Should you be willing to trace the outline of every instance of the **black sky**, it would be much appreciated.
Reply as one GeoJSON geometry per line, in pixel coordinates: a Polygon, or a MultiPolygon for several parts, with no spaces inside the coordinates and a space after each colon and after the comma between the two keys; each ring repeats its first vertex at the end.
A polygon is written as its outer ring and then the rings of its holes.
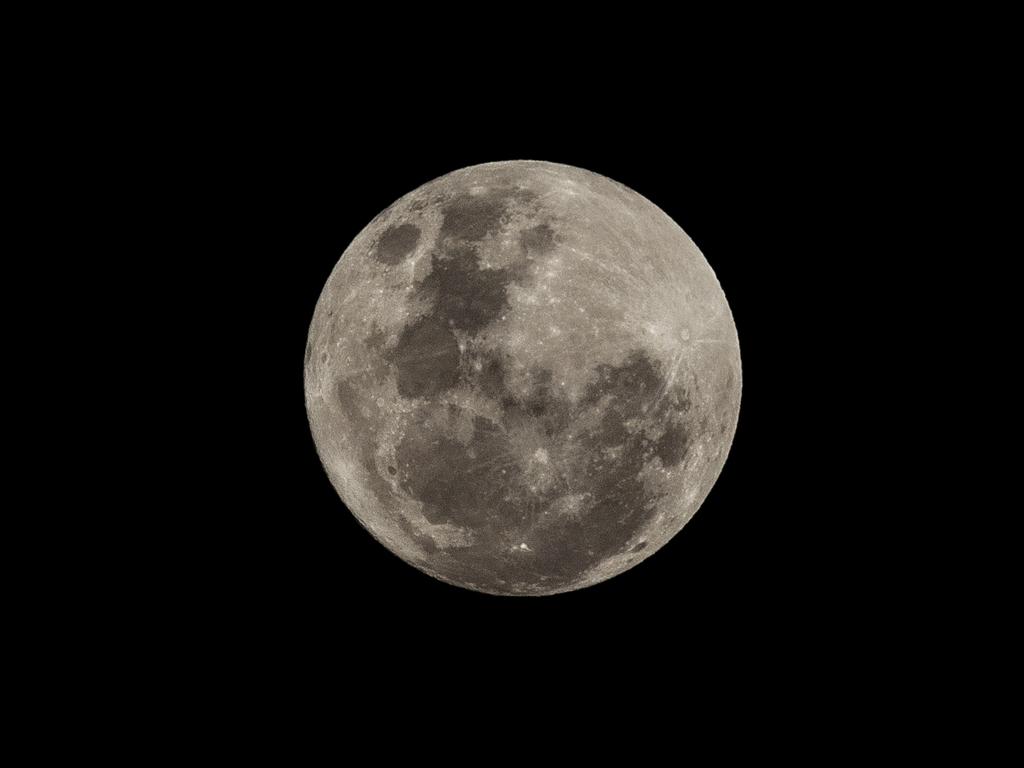
{"type": "Polygon", "coordinates": [[[835,179],[856,174],[847,144],[828,131],[814,104],[754,101],[698,111],[638,109],[626,115],[580,97],[537,111],[513,103],[463,110],[456,104],[398,109],[364,94],[300,94],[277,88],[267,100],[251,95],[225,107],[231,116],[203,139],[210,168],[196,211],[218,224],[191,264],[204,308],[203,345],[194,362],[208,388],[213,425],[199,450],[204,503],[180,524],[201,530],[194,548],[204,567],[203,609],[213,621],[302,657],[305,649],[319,658],[335,644],[404,664],[420,657],[488,663],[504,658],[549,668],[568,652],[571,666],[622,665],[653,653],[677,664],[687,648],[739,654],[752,664],[847,631],[843,611],[857,601],[857,542],[873,519],[855,506],[847,436],[862,428],[849,395],[850,319],[837,309],[847,294],[851,233],[836,215],[835,179]],[[350,241],[379,211],[424,182],[469,164],[508,159],[539,159],[580,166],[627,184],[665,210],[698,243],[726,292],[738,329],[743,367],[743,394],[737,434],[723,473],[699,513],[668,546],[625,574],[580,592],[542,598],[499,598],[458,589],[424,576],[375,543],[344,508],[322,469],[307,425],[303,399],[302,360],[308,325],[323,282],[350,241]]]}

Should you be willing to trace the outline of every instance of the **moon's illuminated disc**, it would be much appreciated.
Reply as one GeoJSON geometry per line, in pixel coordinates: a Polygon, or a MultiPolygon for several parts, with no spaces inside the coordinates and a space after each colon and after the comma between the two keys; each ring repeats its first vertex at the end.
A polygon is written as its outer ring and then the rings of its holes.
{"type": "Polygon", "coordinates": [[[610,179],[578,168],[544,162],[518,161],[471,166],[427,183],[394,203],[361,231],[337,263],[316,305],[305,355],[306,408],[316,446],[331,482],[351,511],[376,539],[408,563],[448,583],[496,594],[537,595],[578,589],[617,575],[656,551],[681,529],[699,507],[719,475],[732,441],[739,409],[741,374],[737,333],[724,295],[706,259],[679,226],[649,200],[610,179]]]}

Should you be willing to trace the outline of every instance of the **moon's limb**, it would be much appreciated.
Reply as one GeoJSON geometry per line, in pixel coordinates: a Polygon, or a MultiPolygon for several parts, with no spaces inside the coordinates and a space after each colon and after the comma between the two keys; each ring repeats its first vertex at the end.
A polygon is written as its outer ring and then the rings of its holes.
{"type": "Polygon", "coordinates": [[[412,565],[451,584],[497,594],[547,594],[585,587],[620,573],[656,551],[690,519],[714,484],[731,445],[739,409],[741,372],[737,337],[728,304],[711,268],[689,237],[654,204],[614,181],[581,169],[544,162],[518,161],[472,166],[434,180],[397,201],[369,224],[346,250],[323,289],[310,329],[305,362],[306,406],[316,446],[332,483],[357,518],[378,540],[412,565]]]}

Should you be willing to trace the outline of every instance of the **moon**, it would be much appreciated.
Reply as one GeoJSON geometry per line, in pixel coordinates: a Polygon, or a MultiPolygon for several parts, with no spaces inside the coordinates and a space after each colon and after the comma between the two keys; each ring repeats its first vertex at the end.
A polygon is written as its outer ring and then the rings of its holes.
{"type": "Polygon", "coordinates": [[[498,595],[545,595],[584,588],[626,571],[664,546],[697,511],[721,472],[735,433],[742,392],[738,335],[724,294],[706,259],[685,232],[651,201],[607,177],[575,167],[535,160],[472,165],[429,182],[401,198],[371,221],[347,248],[322,289],[309,330],[304,362],[305,404],[315,445],[329,479],[349,510],[380,543],[412,566],[451,585],[498,595]]]}

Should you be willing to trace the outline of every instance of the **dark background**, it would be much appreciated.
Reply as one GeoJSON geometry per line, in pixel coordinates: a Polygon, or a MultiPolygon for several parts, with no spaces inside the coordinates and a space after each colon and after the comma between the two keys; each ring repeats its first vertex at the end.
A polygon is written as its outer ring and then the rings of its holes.
{"type": "MultiPolygon", "coordinates": [[[[767,92],[709,106],[699,113],[644,107],[625,115],[593,99],[544,107],[517,99],[460,110],[344,93],[313,99],[276,88],[268,95],[226,96],[231,118],[202,141],[211,169],[194,204],[196,214],[218,224],[192,262],[204,310],[202,348],[193,359],[211,414],[200,440],[202,500],[190,515],[202,533],[190,549],[202,563],[198,588],[209,619],[229,631],[234,652],[287,658],[298,667],[357,677],[387,661],[387,669],[421,676],[452,668],[492,675],[632,675],[628,670],[656,658],[674,675],[687,675],[687,658],[762,670],[814,657],[860,636],[858,587],[871,579],[871,559],[859,557],[858,543],[874,518],[857,505],[848,437],[863,430],[848,361],[863,352],[847,331],[856,321],[844,312],[856,239],[843,209],[859,185],[856,152],[814,100],[781,101],[767,92]],[[351,239],[381,210],[422,183],[466,165],[505,159],[539,159],[579,166],[611,177],[649,198],[681,225],[705,254],[729,299],[741,345],[744,389],[737,433],[722,475],[697,514],[668,545],[637,567],[604,583],[577,592],[540,598],[495,597],[455,588],[420,573],[377,544],[346,510],[321,467],[307,423],[303,395],[303,350],[313,309],[325,280],[351,239]]],[[[870,206],[862,203],[856,213],[870,221],[870,206]]]]}
{"type": "MultiPolygon", "coordinates": [[[[975,499],[944,519],[937,496],[980,487],[963,465],[965,454],[991,455],[972,438],[990,400],[963,396],[963,380],[990,384],[992,367],[977,345],[952,341],[956,328],[984,337],[959,301],[989,293],[964,284],[936,290],[933,275],[965,282],[986,249],[949,240],[958,198],[980,192],[950,177],[951,155],[966,149],[964,165],[985,166],[983,138],[966,140],[955,120],[990,128],[977,109],[992,73],[972,73],[927,24],[893,28],[889,15],[797,20],[774,8],[730,20],[727,38],[685,16],[659,18],[642,8],[590,9],[559,30],[546,10],[499,7],[496,21],[456,8],[446,28],[432,31],[390,6],[379,22],[358,13],[336,22],[234,13],[219,26],[211,13],[109,28],[129,51],[71,25],[84,54],[53,62],[55,88],[24,84],[59,115],[25,114],[44,147],[12,143],[13,158],[28,161],[38,186],[65,198],[79,219],[45,205],[31,260],[50,272],[39,285],[64,284],[87,305],[80,311],[47,294],[10,331],[58,363],[45,409],[59,420],[37,453],[51,472],[28,511],[46,530],[44,552],[61,532],[76,556],[56,579],[80,610],[33,598],[40,614],[63,619],[56,631],[14,621],[52,640],[49,658],[27,667],[37,694],[79,715],[97,713],[124,744],[137,729],[101,704],[112,692],[139,721],[164,726],[146,745],[163,750],[197,732],[261,750],[292,717],[302,735],[284,734],[290,755],[320,731],[349,753],[366,723],[388,729],[373,754],[409,744],[417,753],[467,751],[479,721],[499,729],[483,758],[510,752],[545,727],[579,748],[627,744],[634,755],[662,735],[689,754],[702,715],[729,727],[716,746],[812,746],[831,723],[845,732],[830,743],[846,751],[876,733],[905,735],[923,697],[945,710],[913,744],[935,743],[936,725],[984,697],[943,698],[959,661],[973,680],[988,651],[949,647],[963,635],[988,636],[950,609],[959,597],[985,609],[965,555],[988,552],[998,530],[966,544],[963,524],[989,511],[975,499]],[[545,598],[502,598],[462,591],[422,575],[377,544],[343,507],[320,465],[304,414],[302,364],[307,328],[324,281],[353,236],[391,202],[433,178],[472,163],[532,158],[581,166],[626,184],[665,210],[697,243],[722,283],[739,331],[744,385],[737,433],[721,477],[692,521],[661,551],[608,583],[545,598]],[[76,702],[40,676],[69,662],[90,675],[76,702]],[[96,490],[61,473],[83,457],[97,461],[96,490]],[[942,376],[915,375],[928,341],[937,342],[942,376]],[[101,336],[78,326],[98,313],[111,321],[101,336]],[[53,505],[48,494],[63,486],[76,494],[72,504],[53,505]],[[69,336],[86,348],[77,364],[63,357],[69,336]],[[935,457],[923,457],[915,436],[934,434],[935,457]],[[43,160],[66,155],[75,160],[51,175],[43,160]],[[35,322],[49,314],[62,326],[45,336],[35,322]],[[98,352],[106,347],[125,367],[115,374],[98,352]],[[106,426],[117,415],[132,423],[129,436],[106,426]],[[933,56],[920,56],[911,43],[935,40],[933,56]],[[110,401],[88,399],[88,383],[106,391],[110,401]],[[72,418],[83,408],[96,420],[85,429],[72,418]],[[926,432],[907,416],[917,409],[930,423],[926,432]],[[940,311],[920,306],[922,296],[945,303],[940,311]],[[409,735],[421,723],[431,740],[409,735]]],[[[51,563],[41,556],[12,583],[18,593],[51,563]]],[[[29,56],[15,73],[27,84],[36,64],[29,56]]],[[[41,378],[25,365],[11,376],[41,378]]],[[[12,279],[13,298],[28,286],[12,279]]]]}
{"type": "MultiPolygon", "coordinates": [[[[963,378],[989,382],[987,357],[949,338],[965,288],[937,291],[929,286],[935,272],[959,281],[970,271],[941,259],[985,254],[947,241],[948,224],[919,187],[939,198],[977,192],[950,179],[950,152],[966,148],[973,166],[987,140],[967,141],[950,124],[979,121],[953,86],[976,93],[991,75],[970,73],[941,36],[870,14],[827,22],[787,17],[777,9],[730,21],[727,38],[688,18],[660,18],[639,7],[575,14],[562,30],[543,12],[503,7],[475,33],[460,28],[477,13],[455,8],[447,28],[434,32],[391,6],[379,22],[355,14],[336,23],[234,13],[220,25],[206,14],[131,26],[106,24],[128,51],[70,25],[84,53],[53,63],[55,87],[27,85],[57,116],[25,115],[45,146],[11,145],[41,187],[65,197],[81,220],[44,205],[35,261],[88,305],[80,312],[47,295],[11,331],[59,362],[51,408],[63,428],[38,453],[52,473],[28,511],[46,527],[45,550],[60,528],[78,557],[58,580],[82,607],[51,634],[52,656],[27,668],[41,697],[68,705],[38,674],[69,659],[95,677],[79,689],[84,710],[127,735],[135,730],[100,705],[112,691],[138,719],[167,725],[147,746],[163,748],[198,730],[260,749],[287,714],[348,750],[366,720],[389,729],[375,753],[409,741],[418,752],[464,749],[477,718],[503,731],[486,754],[509,752],[546,724],[578,746],[627,742],[634,754],[662,734],[687,750],[695,715],[708,714],[731,729],[715,746],[763,744],[736,715],[746,704],[758,723],[777,715],[776,739],[803,746],[830,720],[854,724],[835,744],[846,751],[883,723],[900,734],[916,706],[893,692],[939,690],[964,650],[939,644],[978,629],[947,610],[952,595],[979,596],[964,582],[963,542],[938,546],[935,530],[961,534],[922,493],[977,486],[960,464],[976,443],[935,435],[936,459],[921,463],[906,414],[934,393],[948,404],[923,408],[938,432],[972,431],[988,403],[957,397],[963,378]],[[381,210],[419,185],[465,165],[504,159],[539,159],[581,166],[626,184],[665,210],[699,245],[722,284],[739,330],[744,386],[737,434],[721,477],[692,521],[663,549],[625,574],[580,592],[541,598],[497,598],[437,583],[385,551],[345,510],[318,463],[303,404],[302,358],[309,321],[323,283],[351,239],[381,210]],[[942,344],[943,378],[916,377],[910,369],[928,338],[942,344]],[[96,492],[61,474],[81,456],[98,461],[96,492]],[[66,529],[47,494],[63,485],[75,493],[66,529]],[[943,626],[909,633],[930,603],[942,608],[943,626]],[[663,713],[631,731],[621,716],[646,707],[663,713]],[[77,326],[96,313],[111,319],[101,337],[77,326]],[[63,359],[68,335],[88,350],[78,365],[63,359]],[[61,320],[59,333],[40,335],[34,321],[50,313],[61,320]],[[66,154],[76,161],[51,176],[42,161],[66,154]],[[113,374],[97,351],[108,346],[127,370],[113,374]],[[613,715],[607,727],[571,721],[596,712],[613,715]],[[908,43],[925,39],[942,49],[922,58],[908,43]],[[52,258],[57,253],[86,272],[80,282],[52,258]],[[113,416],[128,417],[130,437],[105,427],[113,416]],[[98,424],[81,429],[69,417],[83,407],[98,424]],[[110,403],[85,399],[89,382],[107,391],[110,403]],[[923,295],[950,305],[935,313],[917,307],[923,295]],[[408,724],[430,727],[430,742],[408,737],[408,724]],[[58,231],[74,242],[64,249],[48,238],[58,231]],[[601,16],[612,22],[606,35],[592,28],[601,16]],[[900,326],[898,309],[912,315],[917,325],[900,326]],[[864,701],[852,717],[835,709],[864,701]],[[119,669],[131,687],[113,687],[119,669]]],[[[976,503],[957,508],[958,523],[985,511],[976,503]]],[[[65,616],[57,603],[34,599],[41,614],[65,616]]],[[[36,65],[29,56],[17,72],[27,84],[36,65]]]]}

